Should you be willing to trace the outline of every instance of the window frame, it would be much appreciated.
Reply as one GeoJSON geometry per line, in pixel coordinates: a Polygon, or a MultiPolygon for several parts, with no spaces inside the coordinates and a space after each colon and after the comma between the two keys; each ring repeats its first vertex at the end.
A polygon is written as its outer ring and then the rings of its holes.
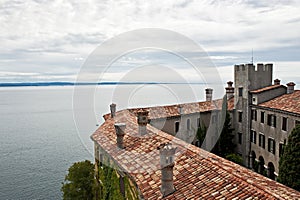
{"type": "Polygon", "coordinates": [[[282,117],[282,127],[281,127],[283,131],[287,131],[288,127],[288,118],[286,117],[282,117]]]}
{"type": "Polygon", "coordinates": [[[177,133],[179,132],[180,126],[180,122],[179,121],[175,121],[174,126],[174,132],[177,133]],[[178,124],[178,125],[177,126],[177,124],[178,124]]]}
{"type": "Polygon", "coordinates": [[[261,117],[260,121],[261,123],[265,123],[265,112],[261,111],[261,117]]]}
{"type": "Polygon", "coordinates": [[[238,122],[241,123],[242,123],[243,119],[242,121],[243,116],[243,112],[242,111],[238,111],[238,122]]]}
{"type": "Polygon", "coordinates": [[[259,146],[264,149],[265,149],[265,135],[263,133],[259,133],[259,146]]]}
{"type": "Polygon", "coordinates": [[[238,132],[238,144],[242,145],[243,139],[242,140],[243,136],[242,138],[242,133],[240,132],[238,132]]]}

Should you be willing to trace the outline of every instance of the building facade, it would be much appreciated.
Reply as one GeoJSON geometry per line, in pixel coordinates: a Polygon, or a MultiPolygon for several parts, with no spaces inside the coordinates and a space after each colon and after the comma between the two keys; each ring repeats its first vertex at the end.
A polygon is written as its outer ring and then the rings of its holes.
{"type": "MultiPolygon", "coordinates": [[[[279,160],[289,135],[294,127],[300,123],[300,91],[294,89],[295,84],[291,82],[285,86],[280,84],[280,80],[276,79],[273,84],[273,65],[254,64],[234,65],[234,82],[229,81],[226,89],[226,94],[223,99],[212,100],[213,89],[206,89],[206,100],[202,102],[132,109],[117,111],[115,103],[111,105],[111,113],[104,115],[105,121],[90,138],[94,141],[96,163],[102,163],[106,160],[117,169],[120,179],[120,188],[127,188],[124,181],[135,189],[130,192],[141,199],[161,199],[222,198],[293,199],[300,199],[300,193],[269,179],[275,179],[278,174],[279,160]],[[220,135],[226,109],[230,112],[235,135],[236,152],[242,156],[245,165],[249,170],[208,152],[213,148],[220,135]],[[198,146],[197,131],[200,126],[206,126],[207,134],[201,149],[193,145],[198,146]],[[266,178],[252,171],[260,173],[270,178],[266,178]]],[[[128,195],[123,189],[124,197],[128,195]]]]}

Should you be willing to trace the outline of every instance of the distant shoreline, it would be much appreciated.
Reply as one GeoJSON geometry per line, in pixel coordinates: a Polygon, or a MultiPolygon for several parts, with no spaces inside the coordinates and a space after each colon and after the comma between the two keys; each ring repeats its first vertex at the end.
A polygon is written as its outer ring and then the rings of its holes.
{"type": "Polygon", "coordinates": [[[68,86],[83,85],[81,86],[88,85],[136,85],[147,84],[151,85],[160,84],[205,84],[203,83],[171,83],[163,82],[165,83],[155,82],[109,82],[91,83],[83,83],[65,82],[25,82],[23,83],[0,83],[0,87],[19,87],[38,86],[68,86]]]}

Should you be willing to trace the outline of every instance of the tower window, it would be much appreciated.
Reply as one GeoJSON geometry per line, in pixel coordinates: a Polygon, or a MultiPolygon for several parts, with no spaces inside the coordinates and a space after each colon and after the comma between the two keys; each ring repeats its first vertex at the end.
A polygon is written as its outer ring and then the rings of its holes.
{"type": "Polygon", "coordinates": [[[242,144],[242,133],[238,133],[238,143],[241,144],[242,144]]]}
{"type": "Polygon", "coordinates": [[[238,93],[239,97],[241,97],[243,96],[243,88],[241,86],[238,91],[239,91],[239,95],[238,93]]]}
{"type": "Polygon", "coordinates": [[[238,112],[238,122],[242,122],[242,112],[238,112]]]}

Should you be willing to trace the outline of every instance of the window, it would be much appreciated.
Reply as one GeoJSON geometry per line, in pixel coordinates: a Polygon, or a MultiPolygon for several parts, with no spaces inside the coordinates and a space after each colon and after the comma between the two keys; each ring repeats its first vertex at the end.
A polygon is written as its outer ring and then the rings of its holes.
{"type": "Polygon", "coordinates": [[[265,115],[264,114],[266,113],[262,112],[261,113],[261,123],[264,123],[265,119],[264,121],[265,115]]]}
{"type": "Polygon", "coordinates": [[[190,119],[187,119],[187,130],[190,130],[191,126],[190,121],[190,119]]]}
{"type": "Polygon", "coordinates": [[[282,129],[283,131],[287,131],[287,118],[286,117],[282,117],[282,129]]]}
{"type": "Polygon", "coordinates": [[[251,110],[251,119],[255,121],[257,120],[257,110],[251,110]]]}
{"type": "Polygon", "coordinates": [[[239,97],[242,97],[243,95],[243,88],[241,86],[239,89],[239,97]]]}
{"type": "Polygon", "coordinates": [[[241,144],[242,144],[242,133],[238,133],[238,143],[241,144]]]}
{"type": "Polygon", "coordinates": [[[276,116],[271,114],[268,114],[267,123],[269,126],[276,127],[276,116]]]}
{"type": "Polygon", "coordinates": [[[265,136],[263,134],[259,134],[259,146],[263,148],[265,148],[265,136]]]}
{"type": "Polygon", "coordinates": [[[242,112],[238,112],[238,122],[242,122],[242,112]]]}
{"type": "Polygon", "coordinates": [[[179,130],[179,127],[180,123],[179,122],[175,122],[175,132],[176,134],[179,130]]]}
{"type": "Polygon", "coordinates": [[[271,138],[268,138],[268,151],[274,154],[275,154],[275,140],[271,138]]]}
{"type": "Polygon", "coordinates": [[[279,156],[280,158],[283,154],[284,150],[284,144],[283,143],[279,143],[279,156]]]}
{"type": "Polygon", "coordinates": [[[252,143],[256,144],[256,131],[252,130],[250,132],[250,138],[252,143]]]}

